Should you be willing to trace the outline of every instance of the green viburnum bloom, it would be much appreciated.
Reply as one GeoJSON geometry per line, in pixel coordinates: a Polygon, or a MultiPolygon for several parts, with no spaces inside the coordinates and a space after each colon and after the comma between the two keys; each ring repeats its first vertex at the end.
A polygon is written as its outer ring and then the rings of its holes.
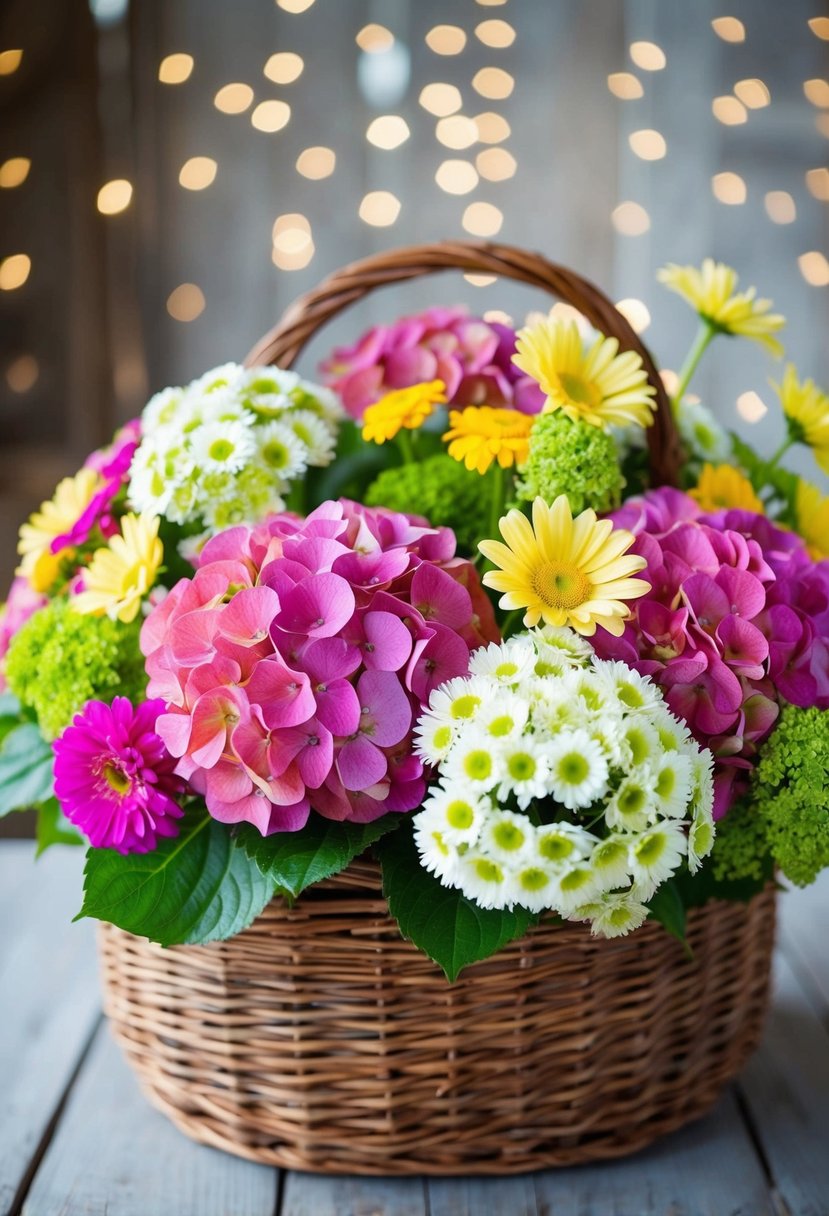
{"type": "Polygon", "coordinates": [[[574,516],[589,507],[602,514],[619,506],[624,483],[619,464],[619,455],[614,438],[605,430],[582,421],[575,421],[560,411],[540,415],[535,422],[530,439],[530,451],[516,488],[519,497],[532,503],[537,495],[552,503],[561,494],[567,495],[574,516]]]}
{"type": "Polygon", "coordinates": [[[438,453],[422,461],[383,470],[367,489],[365,501],[368,506],[382,506],[395,511],[424,515],[434,526],[446,526],[453,529],[458,539],[459,551],[473,554],[477,542],[489,529],[490,493],[482,484],[482,477],[445,453],[438,453]]]}

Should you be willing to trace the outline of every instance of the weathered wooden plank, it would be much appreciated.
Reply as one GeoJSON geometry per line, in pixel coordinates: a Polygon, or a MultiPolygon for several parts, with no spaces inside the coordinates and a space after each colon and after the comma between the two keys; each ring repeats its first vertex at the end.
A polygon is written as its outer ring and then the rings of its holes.
{"type": "MultiPolygon", "coordinates": [[[[5,925],[10,923],[14,910],[25,896],[25,889],[32,879],[32,858],[34,847],[30,840],[3,840],[0,844],[0,924],[5,925]]],[[[15,940],[12,934],[4,933],[0,935],[0,968],[4,963],[8,952],[15,940]]]]}
{"type": "Polygon", "coordinates": [[[55,850],[34,864],[31,845],[27,846],[3,847],[4,873],[11,864],[16,891],[3,910],[4,945],[0,962],[0,1165],[0,1212],[6,1213],[12,1205],[100,1015],[93,933],[91,923],[70,924],[80,902],[82,855],[55,850]]]}
{"type": "Polygon", "coordinates": [[[429,1181],[429,1216],[480,1216],[484,1213],[488,1216],[539,1216],[541,1209],[537,1206],[534,1177],[500,1178],[434,1179],[429,1181]]]}
{"type": "Polygon", "coordinates": [[[780,919],[779,947],[790,961],[800,977],[805,972],[811,987],[819,993],[825,1015],[829,1013],[829,953],[826,942],[826,925],[829,920],[829,871],[824,871],[813,886],[802,890],[794,890],[781,896],[779,903],[780,919]]]}
{"type": "Polygon", "coordinates": [[[538,1212],[550,1216],[727,1216],[769,1216],[774,1211],[761,1164],[755,1152],[733,1095],[728,1093],[711,1115],[629,1159],[576,1170],[551,1171],[535,1177],[538,1212]]]}
{"type": "Polygon", "coordinates": [[[336,1176],[326,1177],[295,1173],[286,1176],[284,1193],[280,1216],[427,1216],[424,1182],[418,1178],[393,1179],[379,1178],[352,1178],[336,1176]]]}
{"type": "Polygon", "coordinates": [[[101,1026],[23,1208],[23,1216],[146,1216],[150,1213],[180,1216],[274,1216],[278,1182],[278,1172],[199,1145],[186,1138],[147,1102],[105,1025],[101,1026]]]}
{"type": "Polygon", "coordinates": [[[784,956],[777,954],[775,998],[763,1044],[746,1069],[740,1082],[747,1106],[776,1187],[789,1216],[824,1216],[829,1198],[829,1034],[784,956]]]}

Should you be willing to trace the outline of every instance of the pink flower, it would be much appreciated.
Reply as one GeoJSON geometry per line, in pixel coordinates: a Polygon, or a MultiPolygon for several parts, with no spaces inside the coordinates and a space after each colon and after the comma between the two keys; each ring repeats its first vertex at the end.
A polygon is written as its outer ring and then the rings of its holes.
{"type": "Polygon", "coordinates": [[[111,704],[91,700],[54,743],[55,794],[67,818],[85,833],[94,847],[117,849],[121,854],[152,851],[160,838],[177,835],[177,820],[184,814],[177,797],[184,791],[184,782],[174,772],[175,763],[156,730],[157,719],[164,706],[160,700],[148,701],[134,708],[127,698],[117,696],[111,704]]]}
{"type": "Polygon", "coordinates": [[[34,613],[48,602],[48,598],[32,589],[27,578],[19,575],[12,582],[5,602],[0,608],[0,693],[6,690],[6,682],[4,672],[4,660],[13,638],[18,631],[34,613]]]}
{"type": "Polygon", "coordinates": [[[68,532],[54,538],[51,544],[51,552],[56,554],[66,547],[76,547],[86,543],[96,529],[106,538],[119,532],[119,524],[113,513],[113,506],[118,496],[127,485],[132,459],[140,441],[140,420],[136,419],[129,422],[117,432],[111,444],[92,453],[84,463],[84,467],[93,469],[99,473],[101,485],[79,518],[68,532]]]}
{"type": "Polygon", "coordinates": [[[367,406],[392,390],[439,378],[444,382],[449,403],[456,405],[484,404],[513,407],[527,413],[538,413],[543,405],[543,396],[535,383],[520,373],[510,359],[515,350],[515,333],[510,327],[468,316],[464,308],[432,308],[416,316],[403,318],[391,325],[374,327],[350,347],[337,348],[321,367],[329,384],[337,390],[349,415],[360,420],[367,406]]]}
{"type": "Polygon", "coordinates": [[[312,807],[327,817],[365,822],[389,811],[409,811],[421,802],[425,786],[422,764],[412,751],[411,734],[415,714],[436,684],[467,671],[470,648],[498,637],[492,610],[472,565],[454,556],[454,536],[448,529],[431,529],[425,521],[345,501],[325,503],[304,520],[286,512],[252,528],[234,528],[206,543],[193,578],[181,580],[148,616],[140,634],[151,694],[166,702],[156,729],[178,761],[177,770],[206,801],[210,814],[224,822],[250,821],[264,834],[301,829],[312,807]]]}

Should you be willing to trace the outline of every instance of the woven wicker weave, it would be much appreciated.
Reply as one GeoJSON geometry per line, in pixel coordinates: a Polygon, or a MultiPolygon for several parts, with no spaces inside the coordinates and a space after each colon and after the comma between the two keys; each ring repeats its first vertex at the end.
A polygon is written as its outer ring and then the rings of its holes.
{"type": "MultiPolygon", "coordinates": [[[[303,894],[293,909],[275,900],[250,928],[226,943],[164,949],[104,924],[100,936],[106,1011],[150,1099],[193,1138],[257,1161],[304,1170],[358,1174],[516,1173],[627,1154],[707,1110],[759,1041],[768,994],[775,907],[771,889],[745,905],[711,903],[689,916],[690,962],[674,939],[652,921],[624,940],[594,940],[584,926],[544,924],[449,985],[435,966],[404,939],[386,911],[375,863],[362,859],[335,878],[303,894]]],[[[446,269],[504,275],[544,289],[575,305],[601,330],[641,355],[656,392],[656,419],[649,433],[651,471],[656,484],[674,484],[680,456],[670,405],[649,353],[606,296],[571,271],[509,246],[454,242],[387,252],[345,268],[299,301],[248,356],[248,363],[275,362],[288,367],[321,325],[373,288],[446,269]]]]}

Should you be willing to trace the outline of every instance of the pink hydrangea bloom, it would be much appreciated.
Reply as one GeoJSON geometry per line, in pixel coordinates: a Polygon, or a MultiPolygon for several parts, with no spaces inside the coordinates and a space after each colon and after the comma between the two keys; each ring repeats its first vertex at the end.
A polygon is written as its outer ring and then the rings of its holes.
{"type": "Polygon", "coordinates": [[[83,832],[94,847],[113,848],[123,854],[155,850],[159,838],[176,836],[183,811],[178,800],[186,785],[174,772],[175,763],[155,729],[158,716],[164,709],[163,701],[153,700],[134,707],[126,697],[116,697],[110,706],[102,701],[90,701],[54,743],[55,794],[67,818],[83,832]]]}
{"type": "Polygon", "coordinates": [[[829,562],[813,562],[800,538],[760,515],[738,509],[705,515],[686,494],[664,487],[628,502],[611,517],[616,525],[631,529],[638,537],[632,551],[640,553],[649,564],[643,573],[652,590],[632,607],[633,615],[622,637],[598,636],[594,644],[602,657],[620,658],[661,685],[670,708],[688,723],[696,738],[715,753],[715,816],[724,815],[743,788],[759,747],[774,726],[781,698],[803,707],[829,707],[829,562]]]}
{"type": "Polygon", "coordinates": [[[101,484],[82,514],[69,531],[54,538],[50,547],[53,554],[67,547],[74,547],[87,543],[95,528],[107,538],[119,532],[119,524],[112,512],[114,501],[127,483],[132,460],[140,440],[141,421],[137,419],[126,423],[116,434],[111,444],[92,453],[84,463],[84,467],[93,469],[100,474],[101,484]]]}
{"type": "Polygon", "coordinates": [[[348,413],[359,421],[367,407],[389,391],[436,379],[444,381],[448,401],[454,405],[512,406],[526,413],[539,413],[545,400],[537,384],[518,370],[510,359],[515,350],[515,332],[510,327],[469,316],[464,308],[431,308],[420,314],[371,329],[352,346],[337,348],[321,367],[329,385],[337,390],[348,413]]]}
{"type": "Polygon", "coordinates": [[[31,588],[28,578],[18,575],[12,582],[5,602],[0,609],[0,692],[6,691],[6,683],[4,671],[4,661],[12,640],[16,633],[34,613],[48,602],[48,598],[31,588]]]}
{"type": "Polygon", "coordinates": [[[210,539],[202,551],[195,576],[180,580],[144,622],[141,638],[151,694],[167,704],[156,727],[192,788],[204,795],[210,814],[226,823],[249,821],[264,834],[303,828],[312,807],[327,818],[367,822],[389,811],[408,811],[421,804],[425,784],[421,762],[412,754],[412,729],[416,714],[438,683],[467,671],[470,650],[498,636],[491,605],[470,562],[455,557],[455,535],[447,528],[430,529],[426,521],[345,501],[324,503],[305,519],[284,512],[254,527],[236,526],[210,539]]]}

